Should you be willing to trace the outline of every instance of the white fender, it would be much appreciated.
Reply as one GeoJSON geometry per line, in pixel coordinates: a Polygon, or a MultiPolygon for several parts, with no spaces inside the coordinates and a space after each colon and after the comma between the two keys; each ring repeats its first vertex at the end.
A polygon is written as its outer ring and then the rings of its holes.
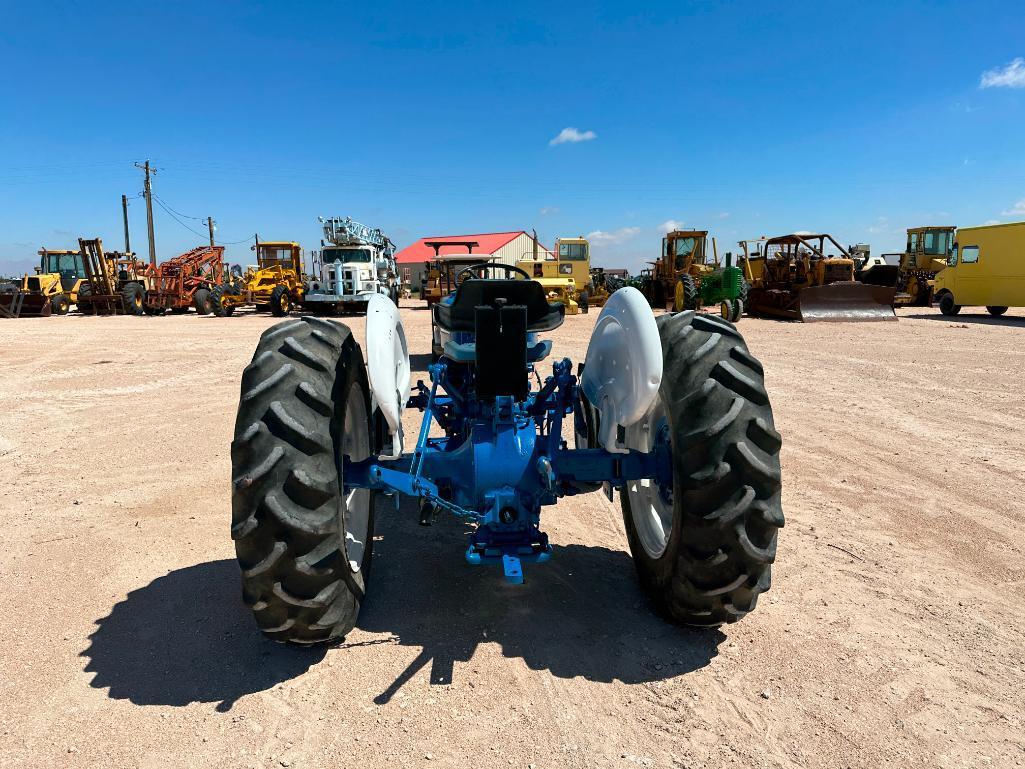
{"type": "Polygon", "coordinates": [[[365,348],[367,359],[367,370],[372,399],[372,407],[380,409],[391,436],[391,454],[381,454],[382,458],[396,459],[402,454],[402,414],[410,388],[410,364],[406,339],[398,308],[390,299],[380,294],[374,294],[367,305],[365,348]]]}
{"type": "Polygon", "coordinates": [[[627,427],[641,419],[653,404],[660,386],[663,370],[663,358],[660,337],[653,313],[642,293],[633,287],[624,287],[613,293],[605,304],[590,338],[580,384],[588,400],[600,413],[599,443],[609,452],[624,453],[629,449],[617,442],[618,426],[627,427]]]}

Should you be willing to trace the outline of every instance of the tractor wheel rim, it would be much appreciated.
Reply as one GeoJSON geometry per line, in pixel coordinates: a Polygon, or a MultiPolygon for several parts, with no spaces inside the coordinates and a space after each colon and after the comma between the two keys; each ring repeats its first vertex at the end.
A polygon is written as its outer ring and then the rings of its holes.
{"type": "MultiPolygon", "coordinates": [[[[344,534],[344,549],[352,572],[360,571],[366,548],[371,508],[371,491],[365,488],[347,489],[343,485],[344,508],[341,514],[344,534]]],[[[357,381],[350,388],[345,406],[341,453],[352,461],[359,461],[367,458],[370,454],[370,448],[367,412],[362,390],[357,381]]]]}
{"type": "MultiPolygon", "coordinates": [[[[626,488],[632,520],[641,545],[650,558],[659,559],[665,551],[673,529],[674,509],[671,489],[664,488],[653,479],[641,479],[628,482],[626,488]]],[[[649,453],[661,436],[668,441],[668,420],[664,403],[660,394],[655,403],[644,418],[628,430],[628,446],[649,453]]]]}
{"type": "Polygon", "coordinates": [[[288,298],[286,294],[282,294],[280,299],[279,304],[282,310],[286,310],[288,307],[288,298]]]}

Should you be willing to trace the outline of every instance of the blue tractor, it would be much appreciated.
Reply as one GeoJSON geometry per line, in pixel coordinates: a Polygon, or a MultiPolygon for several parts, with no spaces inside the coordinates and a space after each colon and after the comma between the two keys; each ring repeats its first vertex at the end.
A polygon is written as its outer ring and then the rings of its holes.
{"type": "Polygon", "coordinates": [[[430,381],[410,387],[410,362],[398,309],[383,296],[370,300],[363,350],[345,325],[316,317],[288,320],[266,330],[244,375],[233,443],[233,537],[242,573],[243,596],[263,633],[276,640],[308,645],[336,641],[352,629],[367,591],[377,495],[407,495],[419,500],[419,522],[427,526],[439,515],[455,515],[471,524],[464,555],[470,564],[495,564],[512,583],[523,582],[525,566],[558,556],[540,524],[541,508],[567,496],[603,490],[611,500],[618,490],[629,543],[642,587],[657,611],[676,623],[711,627],[743,618],[767,588],[782,523],[779,444],[760,366],[733,325],[719,318],[690,311],[654,317],[641,292],[627,286],[612,294],[598,318],[582,365],[551,358],[552,342],[542,337],[563,324],[564,307],[548,302],[542,287],[514,267],[485,263],[464,269],[457,291],[432,308],[435,332],[445,352],[429,367],[430,381]],[[424,414],[414,446],[406,451],[401,414],[408,407],[424,414]]]}

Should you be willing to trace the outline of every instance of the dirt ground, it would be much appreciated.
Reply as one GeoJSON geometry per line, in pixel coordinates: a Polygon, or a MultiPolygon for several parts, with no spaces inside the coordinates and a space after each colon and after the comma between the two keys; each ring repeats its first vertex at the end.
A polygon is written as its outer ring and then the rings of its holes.
{"type": "MultiPolygon", "coordinates": [[[[7,767],[674,767],[1007,767],[1025,765],[1025,400],[1025,312],[945,318],[931,310],[901,311],[900,323],[806,325],[745,319],[740,324],[765,369],[783,447],[785,529],[781,533],[773,587],[750,617],[715,632],[670,627],[651,613],[637,585],[618,508],[598,493],[565,500],[542,517],[557,551],[550,564],[529,568],[524,587],[506,586],[499,571],[465,564],[461,527],[452,521],[421,529],[411,505],[380,511],[369,597],[357,629],[337,648],[289,649],[262,640],[243,605],[229,530],[229,449],[241,373],[270,318],[246,314],[230,318],[55,318],[0,322],[0,585],[0,765],[7,767]]],[[[556,353],[580,360],[597,313],[571,318],[554,334],[556,353]]],[[[417,369],[423,370],[429,348],[429,314],[412,307],[402,310],[417,369]]]]}

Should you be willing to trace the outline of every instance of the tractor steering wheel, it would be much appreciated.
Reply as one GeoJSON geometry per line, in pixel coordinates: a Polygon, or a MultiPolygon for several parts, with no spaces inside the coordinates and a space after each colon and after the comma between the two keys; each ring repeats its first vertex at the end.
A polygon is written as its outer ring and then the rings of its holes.
{"type": "Polygon", "coordinates": [[[482,262],[465,267],[456,274],[456,282],[458,286],[464,279],[464,275],[479,269],[486,269],[495,268],[505,270],[507,277],[512,273],[518,273],[528,280],[532,279],[530,275],[524,270],[515,266],[502,263],[482,262]]]}

